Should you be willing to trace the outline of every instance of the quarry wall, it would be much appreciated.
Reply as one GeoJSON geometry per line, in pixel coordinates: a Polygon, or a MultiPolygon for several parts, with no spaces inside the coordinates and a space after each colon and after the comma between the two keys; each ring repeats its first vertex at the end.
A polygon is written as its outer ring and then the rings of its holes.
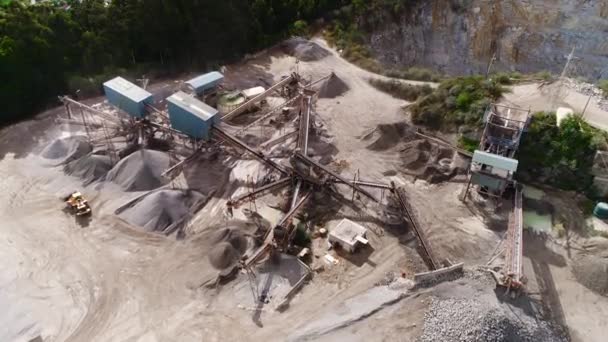
{"type": "Polygon", "coordinates": [[[545,70],[557,73],[561,72],[568,55],[574,46],[576,58],[574,64],[573,76],[580,76],[593,80],[608,77],[608,0],[431,0],[422,1],[398,15],[386,13],[377,15],[384,16],[384,20],[375,20],[381,23],[373,28],[369,41],[373,54],[384,64],[395,66],[421,66],[430,67],[449,74],[485,73],[489,60],[496,54],[495,69],[505,71],[536,72],[545,70]]]}

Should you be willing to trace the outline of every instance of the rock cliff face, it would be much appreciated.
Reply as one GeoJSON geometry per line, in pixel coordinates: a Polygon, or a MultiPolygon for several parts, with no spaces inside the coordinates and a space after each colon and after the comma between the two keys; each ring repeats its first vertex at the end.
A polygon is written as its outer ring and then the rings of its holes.
{"type": "Polygon", "coordinates": [[[561,71],[572,48],[576,49],[572,75],[586,77],[592,80],[608,77],[608,0],[423,0],[398,17],[386,15],[381,25],[374,28],[369,42],[373,51],[381,62],[388,65],[411,66],[416,65],[430,67],[449,74],[484,73],[491,58],[496,53],[495,70],[509,70],[525,72],[550,71],[557,73],[561,71]]]}

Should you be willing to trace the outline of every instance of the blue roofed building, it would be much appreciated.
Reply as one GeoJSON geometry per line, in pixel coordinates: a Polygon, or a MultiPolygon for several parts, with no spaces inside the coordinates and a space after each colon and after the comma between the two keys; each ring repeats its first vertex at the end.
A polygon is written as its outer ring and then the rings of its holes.
{"type": "Polygon", "coordinates": [[[185,93],[180,91],[167,98],[169,116],[172,128],[185,134],[193,138],[207,140],[210,138],[210,129],[221,119],[218,114],[218,110],[208,105],[185,93]]]}
{"type": "Polygon", "coordinates": [[[108,81],[103,84],[104,90],[106,97],[111,104],[119,108],[127,113],[131,116],[137,118],[144,118],[146,114],[146,104],[152,104],[153,100],[153,95],[140,87],[132,83],[121,77],[117,77],[108,81]]]}
{"type": "Polygon", "coordinates": [[[199,76],[185,82],[188,87],[195,92],[197,96],[202,94],[207,93],[214,89],[223,81],[224,77],[220,72],[214,71],[199,76]]]}

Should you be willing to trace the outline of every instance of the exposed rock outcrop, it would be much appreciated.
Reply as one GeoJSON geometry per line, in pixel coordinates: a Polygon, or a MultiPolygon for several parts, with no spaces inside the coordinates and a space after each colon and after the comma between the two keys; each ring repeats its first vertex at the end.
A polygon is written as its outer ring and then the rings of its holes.
{"type": "Polygon", "coordinates": [[[525,72],[534,72],[546,70],[559,73],[563,67],[567,57],[574,46],[575,52],[574,75],[591,79],[608,78],[608,40],[605,35],[608,30],[608,1],[604,0],[488,0],[430,0],[420,2],[398,16],[386,12],[384,20],[374,19],[374,28],[369,42],[377,58],[385,64],[400,66],[427,66],[449,74],[484,73],[491,58],[496,53],[495,70],[511,70],[525,72]]]}

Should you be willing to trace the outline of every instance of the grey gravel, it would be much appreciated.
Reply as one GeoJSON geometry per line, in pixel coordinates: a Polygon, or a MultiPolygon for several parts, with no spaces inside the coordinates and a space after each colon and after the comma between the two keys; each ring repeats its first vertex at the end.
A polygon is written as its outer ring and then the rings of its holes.
{"type": "Polygon", "coordinates": [[[488,342],[543,342],[566,341],[551,329],[547,323],[522,314],[517,315],[507,307],[503,305],[499,306],[493,305],[486,302],[472,299],[439,299],[433,298],[428,311],[425,315],[425,323],[422,335],[417,342],[433,342],[437,341],[448,342],[454,341],[465,342],[471,341],[488,342]]]}

